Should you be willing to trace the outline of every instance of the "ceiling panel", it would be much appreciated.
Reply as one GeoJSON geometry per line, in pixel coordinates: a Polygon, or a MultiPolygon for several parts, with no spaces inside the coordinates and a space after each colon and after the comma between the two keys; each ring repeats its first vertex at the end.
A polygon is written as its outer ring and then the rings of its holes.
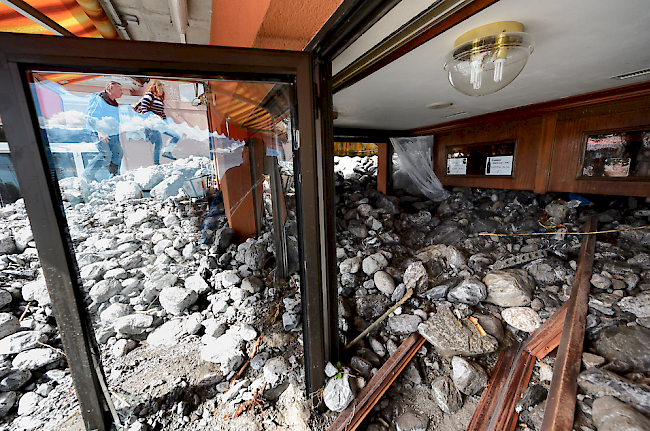
{"type": "Polygon", "coordinates": [[[596,0],[501,0],[364,79],[334,95],[334,110],[338,112],[337,127],[359,127],[377,129],[412,129],[507,109],[649,80],[649,75],[623,81],[611,79],[612,76],[650,67],[650,32],[647,25],[650,20],[650,11],[647,0],[627,0],[623,2],[596,0]],[[535,40],[535,49],[522,73],[508,86],[499,92],[482,97],[469,97],[455,90],[449,83],[444,68],[445,57],[452,48],[455,39],[468,30],[489,23],[508,20],[520,21],[535,40]],[[452,107],[436,110],[426,109],[427,105],[435,102],[453,102],[452,107]]]}

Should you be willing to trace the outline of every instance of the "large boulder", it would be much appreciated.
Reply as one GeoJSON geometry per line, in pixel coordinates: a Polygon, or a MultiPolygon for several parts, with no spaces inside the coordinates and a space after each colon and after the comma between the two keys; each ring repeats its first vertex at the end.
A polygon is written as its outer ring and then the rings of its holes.
{"type": "Polygon", "coordinates": [[[533,278],[527,271],[520,269],[508,269],[506,270],[495,270],[491,271],[484,277],[483,282],[487,288],[487,297],[484,301],[503,307],[516,307],[529,305],[532,300],[535,287],[535,283],[533,278]]]}
{"type": "Polygon", "coordinates": [[[619,325],[610,327],[602,331],[599,338],[594,344],[596,352],[611,362],[617,363],[619,369],[625,369],[636,372],[650,372],[650,347],[650,329],[644,327],[639,325],[630,327],[626,325],[619,325]]]}
{"type": "Polygon", "coordinates": [[[496,351],[498,347],[498,342],[493,336],[489,335],[482,336],[478,331],[474,325],[467,321],[462,321],[456,318],[449,307],[440,307],[436,313],[428,320],[422,323],[418,326],[418,330],[422,336],[426,339],[433,345],[440,355],[450,358],[456,355],[471,356],[478,356],[496,351]]]}

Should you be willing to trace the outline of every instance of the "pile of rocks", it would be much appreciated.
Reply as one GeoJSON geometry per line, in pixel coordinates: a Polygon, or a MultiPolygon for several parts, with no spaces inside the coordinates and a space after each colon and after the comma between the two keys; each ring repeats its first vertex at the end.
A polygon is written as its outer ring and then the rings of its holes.
{"type": "MultiPolygon", "coordinates": [[[[236,429],[238,423],[256,422],[253,404],[249,415],[234,416],[238,408],[261,393],[274,404],[264,409],[270,424],[294,418],[305,430],[311,414],[305,399],[298,277],[276,284],[273,274],[273,244],[268,222],[265,235],[237,244],[222,215],[210,235],[201,235],[200,226],[208,207],[206,202],[189,200],[179,189],[186,179],[204,174],[210,165],[206,158],[192,158],[161,166],[146,168],[102,182],[87,183],[75,178],[61,181],[67,221],[93,328],[101,353],[109,391],[123,430],[213,429],[228,416],[236,429]]],[[[76,400],[40,265],[22,200],[2,209],[2,231],[7,233],[0,238],[0,266],[2,277],[0,325],[0,353],[2,361],[0,388],[0,430],[66,429],[80,422],[76,400]]]]}
{"type": "MultiPolygon", "coordinates": [[[[650,353],[646,347],[650,339],[650,232],[646,229],[650,216],[647,200],[631,198],[605,199],[588,207],[559,195],[539,195],[525,191],[454,189],[446,201],[438,203],[402,193],[389,197],[375,191],[376,161],[338,159],[337,167],[354,166],[336,179],[339,331],[345,345],[407,295],[411,295],[365,338],[342,353],[339,364],[327,366],[328,384],[319,395],[332,410],[321,416],[311,409],[305,395],[299,279],[295,274],[287,281],[274,280],[274,251],[269,222],[262,236],[237,244],[223,217],[212,214],[209,236],[200,230],[203,219],[210,209],[207,203],[189,200],[179,189],[186,179],[210,172],[208,159],[194,158],[140,170],[96,184],[68,178],[60,183],[72,242],[111,397],[123,430],[285,429],[322,430],[348,405],[409,334],[417,331],[428,340],[364,423],[367,430],[454,430],[466,427],[501,349],[514,339],[522,341],[569,298],[581,238],[576,235],[589,215],[597,215],[600,230],[614,231],[598,237],[577,406],[576,429],[611,430],[624,418],[646,430],[650,405],[650,353]],[[536,236],[517,234],[555,232],[536,236]]],[[[78,406],[22,200],[0,210],[0,329],[0,430],[68,430],[80,425],[78,406]]],[[[517,406],[522,426],[539,429],[553,368],[553,357],[536,364],[530,388],[517,406]]],[[[295,214],[290,210],[287,226],[290,242],[296,245],[295,214]]]]}
{"type": "MultiPolygon", "coordinates": [[[[613,231],[598,237],[587,320],[587,336],[576,419],[576,428],[609,430],[626,417],[640,429],[647,428],[649,400],[650,350],[646,348],[650,331],[650,229],[636,229],[650,224],[649,199],[630,198],[604,199],[587,206],[576,200],[563,200],[564,195],[539,195],[524,191],[490,190],[455,188],[448,200],[439,204],[409,195],[386,196],[378,192],[366,175],[358,172],[337,178],[337,255],[339,263],[339,330],[345,343],[369,326],[412,289],[414,295],[373,330],[367,338],[350,349],[343,365],[330,368],[331,377],[325,399],[337,400],[328,406],[341,412],[408,335],[418,331],[428,342],[389,390],[368,422],[368,429],[440,429],[466,426],[501,349],[514,339],[522,342],[569,298],[575,274],[581,237],[575,234],[592,214],[599,220],[599,230],[613,231]],[[545,232],[549,235],[520,235],[545,232]]],[[[519,406],[521,424],[539,430],[554,359],[548,358],[537,363],[530,388],[519,406]]]]}

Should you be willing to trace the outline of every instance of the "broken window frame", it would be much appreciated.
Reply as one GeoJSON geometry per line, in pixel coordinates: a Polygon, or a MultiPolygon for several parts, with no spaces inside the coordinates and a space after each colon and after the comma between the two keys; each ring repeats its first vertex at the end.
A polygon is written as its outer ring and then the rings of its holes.
{"type": "Polygon", "coordinates": [[[333,299],[332,271],[326,263],[332,259],[332,231],[331,208],[327,203],[333,195],[327,180],[330,169],[331,145],[323,144],[331,141],[331,113],[327,116],[327,101],[332,99],[327,66],[316,67],[311,53],[121,41],[10,34],[0,34],[0,93],[4,102],[0,108],[9,146],[42,264],[44,274],[80,404],[80,411],[87,430],[108,430],[112,421],[98,350],[83,302],[78,269],[73,255],[57,182],[52,178],[25,72],[34,67],[65,70],[140,75],[144,73],[193,77],[227,75],[248,79],[291,78],[295,86],[296,102],[292,114],[297,121],[294,140],[298,210],[300,270],[307,395],[314,393],[324,385],[324,368],[334,344],[336,307],[333,299]],[[321,116],[315,111],[317,91],[322,94],[321,116]]]}

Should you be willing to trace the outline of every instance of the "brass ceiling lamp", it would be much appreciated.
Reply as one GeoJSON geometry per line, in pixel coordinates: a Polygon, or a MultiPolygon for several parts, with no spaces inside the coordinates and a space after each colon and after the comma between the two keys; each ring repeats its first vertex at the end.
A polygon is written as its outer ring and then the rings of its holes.
{"type": "Polygon", "coordinates": [[[481,26],[465,33],[456,39],[453,50],[448,56],[444,67],[448,74],[449,81],[454,88],[463,93],[470,96],[482,96],[499,91],[515,79],[523,69],[534,48],[533,36],[523,32],[523,26],[520,22],[504,21],[481,26]]]}

